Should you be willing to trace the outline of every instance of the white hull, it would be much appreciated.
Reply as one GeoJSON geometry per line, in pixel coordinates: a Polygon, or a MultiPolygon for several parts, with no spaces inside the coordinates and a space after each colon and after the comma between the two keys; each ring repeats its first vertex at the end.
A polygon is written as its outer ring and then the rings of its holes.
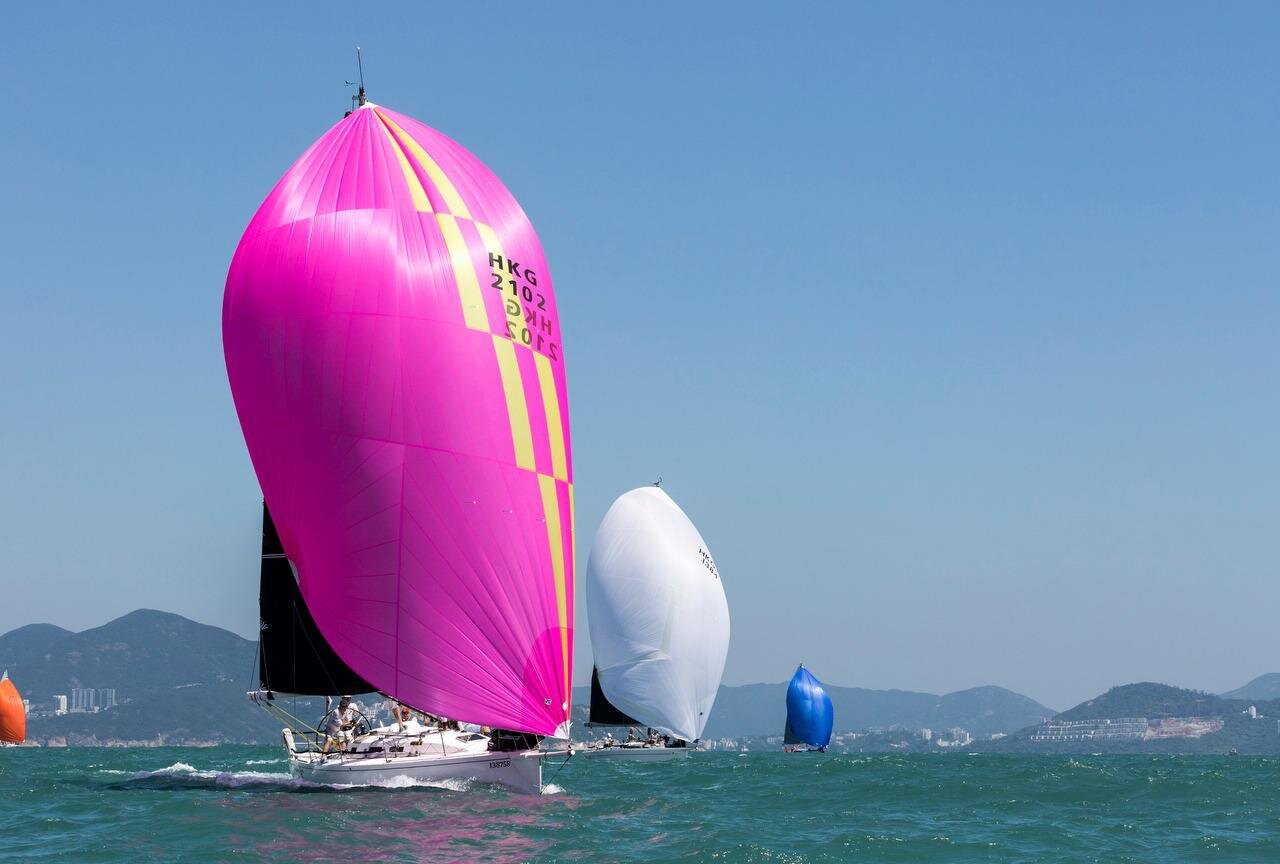
{"type": "Polygon", "coordinates": [[[290,772],[297,778],[316,783],[348,785],[384,785],[403,778],[418,781],[464,780],[504,786],[520,792],[539,794],[541,790],[541,763],[547,752],[539,750],[492,752],[488,750],[488,737],[474,733],[432,730],[412,724],[404,734],[387,728],[374,730],[351,741],[341,753],[295,752],[291,735],[286,729],[285,738],[289,751],[290,772]]]}
{"type": "Polygon", "coordinates": [[[576,752],[595,758],[643,760],[669,760],[687,758],[693,748],[687,747],[678,748],[645,746],[633,747],[615,745],[607,747],[577,750],[576,752]]]}

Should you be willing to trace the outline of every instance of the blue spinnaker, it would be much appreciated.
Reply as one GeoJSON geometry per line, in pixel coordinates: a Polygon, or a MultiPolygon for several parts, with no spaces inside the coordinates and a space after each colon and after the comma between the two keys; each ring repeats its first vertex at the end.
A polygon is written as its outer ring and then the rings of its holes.
{"type": "Polygon", "coordinates": [[[825,749],[829,744],[833,729],[834,715],[832,702],[819,681],[801,665],[797,670],[789,685],[786,698],[787,716],[784,740],[788,744],[805,744],[813,748],[825,749]]]}

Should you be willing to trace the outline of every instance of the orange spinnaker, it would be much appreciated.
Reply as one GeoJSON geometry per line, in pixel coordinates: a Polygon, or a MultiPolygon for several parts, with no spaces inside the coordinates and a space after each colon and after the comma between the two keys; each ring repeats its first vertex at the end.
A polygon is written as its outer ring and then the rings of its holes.
{"type": "Polygon", "coordinates": [[[21,698],[17,689],[9,678],[0,679],[0,741],[12,743],[20,743],[25,740],[26,728],[26,717],[21,698]]]}

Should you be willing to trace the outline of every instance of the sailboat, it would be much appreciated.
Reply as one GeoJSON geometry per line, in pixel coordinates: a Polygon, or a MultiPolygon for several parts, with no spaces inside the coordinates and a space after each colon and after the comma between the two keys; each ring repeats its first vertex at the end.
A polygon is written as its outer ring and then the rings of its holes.
{"type": "Polygon", "coordinates": [[[314,143],[279,181],[250,221],[230,264],[223,305],[224,354],[234,402],[264,499],[258,703],[281,719],[290,768],[299,778],[330,783],[367,783],[402,777],[431,780],[466,777],[533,792],[540,788],[542,764],[569,735],[574,585],[572,467],[561,329],[550,276],[537,236],[518,203],[490,170],[453,140],[411,118],[368,101],[361,86],[358,106],[314,143]],[[382,724],[344,701],[317,724],[289,716],[282,694],[331,696],[380,693],[403,715],[382,724]]]}
{"type": "Polygon", "coordinates": [[[8,676],[7,669],[0,678],[0,746],[21,744],[26,740],[26,713],[20,693],[8,676]]]}
{"type": "Polygon", "coordinates": [[[787,717],[784,733],[784,749],[788,752],[825,752],[832,736],[834,717],[832,702],[819,680],[801,664],[789,684],[786,696],[787,717]]]}
{"type": "Polygon", "coordinates": [[[630,758],[672,758],[686,755],[701,737],[715,700],[725,664],[730,634],[729,612],[721,578],[706,543],[683,510],[657,485],[631,490],[618,498],[606,514],[594,538],[585,580],[588,620],[595,661],[592,677],[589,726],[633,726],[630,740],[613,741],[612,733],[586,751],[589,755],[630,758]]]}

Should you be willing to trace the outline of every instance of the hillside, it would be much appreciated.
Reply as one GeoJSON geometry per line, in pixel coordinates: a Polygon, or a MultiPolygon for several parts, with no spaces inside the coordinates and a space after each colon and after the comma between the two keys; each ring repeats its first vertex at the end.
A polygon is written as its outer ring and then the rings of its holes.
{"type": "MultiPolygon", "coordinates": [[[[1280,755],[1280,699],[1268,700],[1234,699],[1153,682],[1143,682],[1115,687],[1052,718],[1054,723],[1101,721],[1145,717],[1147,733],[1139,737],[1080,736],[1070,740],[1036,740],[1044,731],[1039,724],[1020,730],[1002,740],[977,742],[972,749],[977,751],[1069,754],[1100,753],[1225,754],[1234,749],[1244,755],[1280,755]],[[1246,713],[1251,704],[1259,714],[1255,717],[1246,713]]],[[[1107,725],[1093,727],[1105,731],[1107,725]]]]}
{"type": "Polygon", "coordinates": [[[5,645],[17,654],[40,656],[50,650],[58,641],[67,636],[74,635],[72,631],[50,624],[42,623],[28,625],[16,629],[0,636],[0,665],[3,665],[4,652],[5,645]]]}
{"type": "MultiPolygon", "coordinates": [[[[114,688],[121,705],[103,712],[29,717],[29,736],[36,741],[64,739],[73,744],[115,741],[218,742],[275,742],[280,725],[249,702],[244,694],[250,687],[256,644],[228,631],[155,610],[140,610],[79,634],[48,624],[27,625],[0,636],[0,668],[6,668],[36,709],[49,706],[55,694],[70,694],[73,688],[114,688]]],[[[978,736],[1017,729],[1052,714],[1051,710],[1023,696],[998,687],[981,687],[942,696],[896,690],[830,687],[839,730],[898,727],[910,729],[963,727],[978,736]]],[[[784,722],[786,683],[721,688],[706,737],[777,736],[784,722]]],[[[579,687],[575,693],[575,721],[584,720],[589,691],[579,687]]],[[[305,718],[318,709],[316,703],[305,701],[299,712],[305,718]]]]}
{"type": "MultiPolygon", "coordinates": [[[[6,669],[37,710],[74,688],[114,688],[121,705],[101,712],[29,717],[30,739],[85,744],[116,742],[217,743],[278,741],[279,724],[248,701],[256,644],[228,631],[155,610],[140,610],[79,634],[48,624],[32,624],[0,635],[0,669],[6,669]]],[[[1128,717],[1145,717],[1153,727],[1170,718],[1214,718],[1220,728],[1201,737],[1153,736],[1124,740],[1036,741],[1031,738],[1053,711],[1031,699],[1000,687],[985,686],[943,695],[905,691],[827,686],[835,707],[836,731],[946,729],[959,726],[981,740],[995,733],[1009,733],[1002,741],[978,740],[970,750],[1016,752],[1183,752],[1223,753],[1235,746],[1241,753],[1280,753],[1280,697],[1271,697],[1280,675],[1265,675],[1223,696],[1148,682],[1115,687],[1054,717],[1054,721],[1086,721],[1128,717]],[[1254,718],[1245,713],[1252,704],[1262,716],[1254,718]]],[[[705,736],[710,739],[778,736],[784,724],[786,683],[721,687],[705,736]]],[[[574,721],[585,722],[589,693],[585,687],[575,689],[574,721]]],[[[297,711],[304,719],[320,713],[319,700],[298,700],[297,711]]],[[[884,746],[926,746],[895,743],[919,739],[896,732],[886,735],[884,746]]]]}
{"type": "MultiPolygon", "coordinates": [[[[962,727],[976,735],[1013,731],[1053,715],[1053,711],[1029,698],[1000,687],[990,686],[974,688],[941,696],[902,690],[877,690],[824,685],[833,700],[836,731],[895,727],[909,729],[962,727]]],[[[786,683],[721,686],[705,734],[706,738],[780,735],[785,721],[786,683]]],[[[576,688],[575,703],[584,709],[574,722],[585,720],[590,691],[586,688],[576,688]]]]}
{"type": "Polygon", "coordinates": [[[1223,698],[1258,701],[1280,699],[1280,673],[1269,673],[1257,677],[1240,688],[1221,694],[1223,698]]]}
{"type": "Polygon", "coordinates": [[[51,703],[54,694],[69,694],[73,688],[114,688],[121,705],[103,712],[29,718],[28,735],[32,740],[65,739],[74,744],[113,740],[164,740],[171,743],[275,741],[280,727],[246,699],[256,644],[228,631],[155,610],[138,610],[99,627],[76,633],[46,624],[26,626],[0,636],[0,668],[6,668],[35,708],[51,703]]]}
{"type": "Polygon", "coordinates": [[[1081,720],[1138,716],[1153,718],[1188,716],[1208,716],[1236,710],[1226,706],[1222,698],[1212,694],[1151,682],[1140,682],[1111,688],[1105,693],[1059,714],[1057,720],[1081,720]]]}

